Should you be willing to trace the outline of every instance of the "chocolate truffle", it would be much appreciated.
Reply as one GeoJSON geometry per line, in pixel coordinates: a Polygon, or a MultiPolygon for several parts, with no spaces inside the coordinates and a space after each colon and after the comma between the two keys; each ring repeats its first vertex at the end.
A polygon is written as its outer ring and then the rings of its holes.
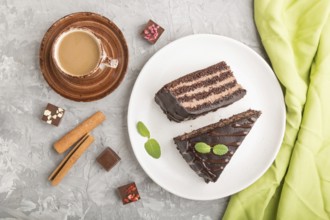
{"type": "Polygon", "coordinates": [[[58,126],[61,121],[62,117],[63,118],[65,111],[64,109],[56,106],[49,103],[48,104],[45,109],[42,118],[42,120],[49,124],[51,124],[57,126],[58,126]]]}

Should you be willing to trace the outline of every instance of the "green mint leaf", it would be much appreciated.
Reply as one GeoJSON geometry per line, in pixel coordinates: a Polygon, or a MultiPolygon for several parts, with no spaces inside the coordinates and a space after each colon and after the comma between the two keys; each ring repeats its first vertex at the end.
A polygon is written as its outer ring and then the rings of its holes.
{"type": "Polygon", "coordinates": [[[137,124],[137,129],[140,135],[144,137],[150,138],[150,133],[147,127],[145,126],[143,122],[139,121],[137,124]]]}
{"type": "Polygon", "coordinates": [[[161,149],[159,144],[155,139],[151,138],[152,139],[148,139],[148,140],[145,144],[145,148],[148,154],[152,157],[156,159],[160,158],[161,154],[161,149]]]}
{"type": "Polygon", "coordinates": [[[226,154],[228,151],[228,147],[226,145],[222,144],[218,144],[214,146],[213,149],[213,153],[220,156],[226,154]]]}
{"type": "Polygon", "coordinates": [[[210,153],[211,149],[211,147],[207,144],[203,142],[199,142],[194,145],[196,146],[194,146],[196,151],[200,153],[210,153]]]}

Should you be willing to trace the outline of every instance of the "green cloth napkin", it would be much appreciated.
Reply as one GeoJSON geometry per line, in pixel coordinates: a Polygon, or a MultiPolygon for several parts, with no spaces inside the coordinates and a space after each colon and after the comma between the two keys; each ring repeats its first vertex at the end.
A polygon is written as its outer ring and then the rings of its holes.
{"type": "Polygon", "coordinates": [[[271,61],[272,66],[283,88],[285,99],[287,115],[285,136],[279,154],[269,170],[256,182],[246,189],[233,196],[230,201],[224,216],[224,220],[242,220],[246,219],[257,220],[269,220],[273,219],[290,220],[303,220],[330,219],[330,17],[330,0],[255,0],[255,20],[262,42],[271,61]]]}

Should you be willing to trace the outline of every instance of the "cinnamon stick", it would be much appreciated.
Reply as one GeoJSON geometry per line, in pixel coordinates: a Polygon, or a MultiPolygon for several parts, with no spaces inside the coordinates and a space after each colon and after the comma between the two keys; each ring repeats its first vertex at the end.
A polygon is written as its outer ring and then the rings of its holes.
{"type": "Polygon", "coordinates": [[[80,139],[74,147],[66,156],[58,166],[49,177],[48,180],[50,180],[52,185],[55,186],[59,184],[69,171],[70,169],[76,162],[80,157],[86,150],[94,140],[93,136],[87,134],[82,138],[80,139]]]}
{"type": "Polygon", "coordinates": [[[56,142],[55,142],[54,146],[55,150],[59,153],[62,153],[72,146],[81,138],[86,134],[95,128],[105,120],[105,116],[102,112],[98,111],[80,124],[75,128],[62,137],[61,139],[56,142]]]}

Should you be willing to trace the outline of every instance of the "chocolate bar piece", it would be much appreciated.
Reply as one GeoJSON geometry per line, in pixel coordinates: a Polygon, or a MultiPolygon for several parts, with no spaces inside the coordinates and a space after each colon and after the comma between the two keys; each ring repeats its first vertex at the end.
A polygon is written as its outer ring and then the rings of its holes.
{"type": "Polygon", "coordinates": [[[164,29],[156,23],[154,21],[150,20],[149,20],[144,29],[141,33],[141,34],[145,40],[146,39],[149,43],[154,44],[155,44],[160,37],[164,31],[164,29]]]}
{"type": "Polygon", "coordinates": [[[119,187],[118,186],[118,191],[124,205],[126,204],[140,200],[140,196],[137,189],[136,184],[133,182],[126,185],[119,187]]]}
{"type": "Polygon", "coordinates": [[[99,164],[107,171],[110,171],[121,159],[111,148],[107,147],[96,159],[99,164]]]}
{"type": "Polygon", "coordinates": [[[56,106],[49,103],[48,103],[44,111],[42,118],[42,120],[49,124],[53,124],[52,125],[58,126],[61,121],[62,117],[63,118],[65,111],[64,109],[56,106]]]}

